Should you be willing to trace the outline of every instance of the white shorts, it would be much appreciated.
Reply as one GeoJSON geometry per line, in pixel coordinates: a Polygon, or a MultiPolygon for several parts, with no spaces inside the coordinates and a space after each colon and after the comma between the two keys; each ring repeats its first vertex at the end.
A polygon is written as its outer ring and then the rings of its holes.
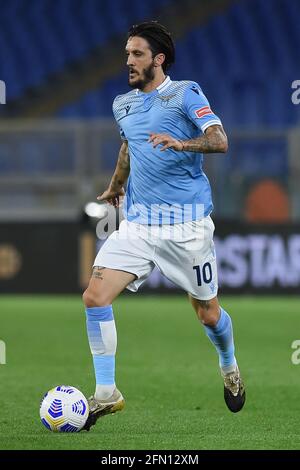
{"type": "Polygon", "coordinates": [[[128,272],[135,275],[136,279],[128,285],[127,289],[136,292],[150,274],[155,266],[171,281],[197,299],[202,300],[208,300],[213,298],[217,295],[218,287],[216,258],[213,240],[214,224],[209,215],[203,219],[198,221],[186,222],[182,224],[155,226],[150,226],[138,224],[124,220],[120,224],[119,230],[112,233],[101,248],[96,257],[94,265],[128,272]]]}

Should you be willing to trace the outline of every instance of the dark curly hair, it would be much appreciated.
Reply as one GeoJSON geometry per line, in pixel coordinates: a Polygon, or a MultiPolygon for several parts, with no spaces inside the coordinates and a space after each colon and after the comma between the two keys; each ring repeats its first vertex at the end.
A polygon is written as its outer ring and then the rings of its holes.
{"type": "Polygon", "coordinates": [[[137,25],[133,25],[128,32],[128,38],[135,36],[141,37],[147,40],[151,49],[153,57],[162,52],[165,56],[165,60],[162,65],[164,73],[175,61],[175,49],[173,41],[171,35],[164,26],[156,21],[151,21],[149,22],[144,22],[137,25]]]}

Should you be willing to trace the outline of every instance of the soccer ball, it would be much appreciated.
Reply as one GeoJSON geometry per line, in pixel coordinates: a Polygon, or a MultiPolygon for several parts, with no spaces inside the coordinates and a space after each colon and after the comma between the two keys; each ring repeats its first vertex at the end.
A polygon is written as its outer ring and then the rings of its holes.
{"type": "Polygon", "coordinates": [[[45,426],[48,429],[55,432],[77,432],[81,430],[85,424],[89,413],[89,409],[87,401],[84,395],[75,387],[62,385],[49,390],[45,395],[42,400],[40,408],[40,417],[42,422],[45,426]]]}

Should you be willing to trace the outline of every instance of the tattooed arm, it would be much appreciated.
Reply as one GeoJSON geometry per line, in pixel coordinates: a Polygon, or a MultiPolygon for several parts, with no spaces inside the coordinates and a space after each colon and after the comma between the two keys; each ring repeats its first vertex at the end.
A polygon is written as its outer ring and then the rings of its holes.
{"type": "Polygon", "coordinates": [[[177,151],[182,151],[204,153],[225,153],[228,149],[228,143],[226,134],[222,126],[218,125],[209,126],[203,135],[189,140],[178,140],[166,134],[157,134],[151,133],[149,140],[155,148],[159,144],[163,144],[163,147],[159,150],[163,151],[168,148],[172,148],[177,151]]]}
{"type": "Polygon", "coordinates": [[[196,152],[203,153],[226,153],[228,149],[228,144],[227,137],[224,130],[222,126],[218,125],[215,125],[208,127],[204,134],[204,135],[194,139],[182,141],[182,151],[196,152]]]}
{"type": "Polygon", "coordinates": [[[117,163],[115,171],[112,177],[111,181],[107,190],[103,192],[103,194],[97,197],[98,200],[102,201],[106,201],[118,208],[119,202],[119,197],[124,196],[125,192],[123,187],[129,175],[130,171],[130,160],[128,150],[128,142],[124,141],[120,149],[117,163]]]}

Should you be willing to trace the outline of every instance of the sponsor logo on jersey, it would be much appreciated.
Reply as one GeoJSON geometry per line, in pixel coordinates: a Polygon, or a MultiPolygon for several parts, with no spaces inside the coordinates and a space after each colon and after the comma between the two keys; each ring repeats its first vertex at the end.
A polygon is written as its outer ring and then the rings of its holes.
{"type": "Polygon", "coordinates": [[[213,113],[209,106],[205,106],[205,107],[200,108],[196,110],[195,111],[196,116],[199,118],[201,118],[205,116],[213,113]]]}

